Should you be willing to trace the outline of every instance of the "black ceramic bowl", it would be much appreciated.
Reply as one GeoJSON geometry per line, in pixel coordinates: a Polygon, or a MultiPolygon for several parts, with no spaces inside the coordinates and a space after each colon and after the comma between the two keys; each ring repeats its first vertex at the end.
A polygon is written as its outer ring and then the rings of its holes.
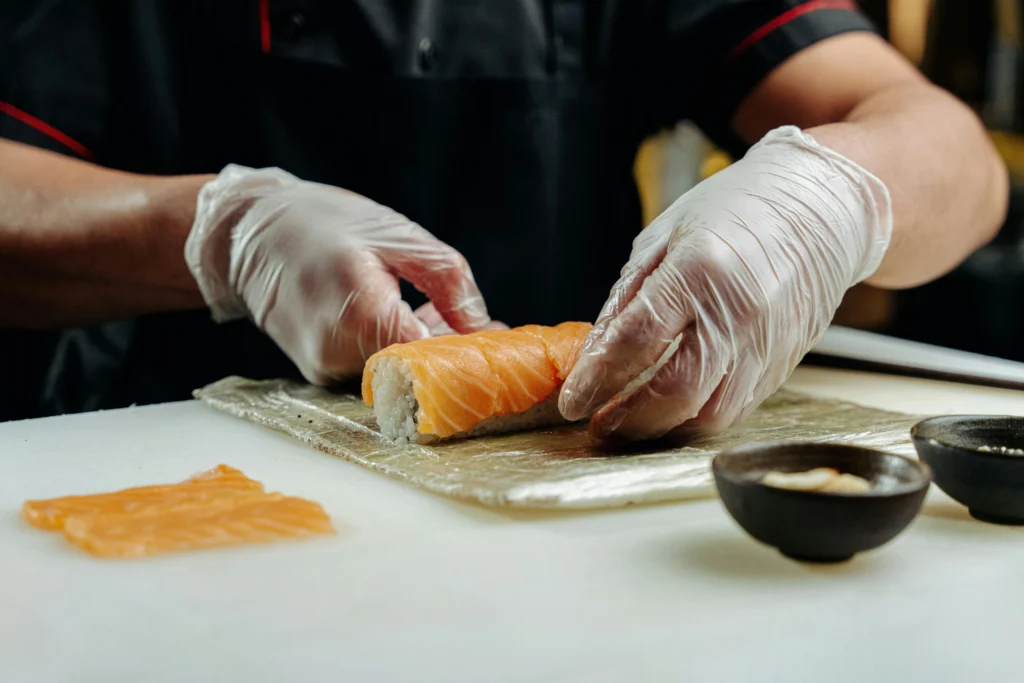
{"type": "Polygon", "coordinates": [[[981,447],[1024,449],[1024,418],[1007,416],[943,416],[929,419],[915,425],[911,431],[915,446],[922,460],[928,463],[934,472],[935,483],[952,498],[967,506],[971,515],[980,520],[994,523],[1024,525],[1024,456],[980,451],[981,447]]]}
{"type": "Polygon", "coordinates": [[[775,442],[749,445],[721,453],[714,458],[712,467],[717,488],[724,505],[740,526],[756,539],[779,550],[790,558],[811,562],[839,562],[847,560],[857,553],[881,546],[901,532],[919,512],[931,479],[929,466],[908,458],[867,448],[837,444],[798,442],[775,442]],[[828,467],[862,477],[871,483],[872,491],[858,494],[787,490],[762,484],[761,480],[769,471],[800,472],[820,467],[828,467]]]}

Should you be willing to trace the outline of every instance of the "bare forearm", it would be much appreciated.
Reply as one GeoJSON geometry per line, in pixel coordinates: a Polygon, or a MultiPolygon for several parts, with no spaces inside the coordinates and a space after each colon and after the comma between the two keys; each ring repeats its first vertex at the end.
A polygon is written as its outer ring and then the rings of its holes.
{"type": "Polygon", "coordinates": [[[900,83],[876,93],[856,106],[841,122],[814,127],[807,130],[816,140],[864,166],[886,183],[892,196],[894,225],[892,243],[881,266],[869,282],[881,287],[900,288],[917,285],[946,273],[994,236],[1005,218],[1008,196],[1008,176],[977,117],[964,105],[945,92],[926,83],[900,83]]]}
{"type": "Polygon", "coordinates": [[[183,246],[192,222],[196,196],[207,176],[153,177],[118,172],[0,139],[0,327],[50,327],[76,325],[144,313],[200,307],[203,301],[183,259],[183,246]]]}

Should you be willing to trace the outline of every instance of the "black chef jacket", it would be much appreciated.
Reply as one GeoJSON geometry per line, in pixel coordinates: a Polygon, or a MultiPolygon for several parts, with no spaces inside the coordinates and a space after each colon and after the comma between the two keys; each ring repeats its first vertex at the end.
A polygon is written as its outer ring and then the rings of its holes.
{"type": "MultiPolygon", "coordinates": [[[[687,117],[733,153],[744,150],[727,126],[741,99],[774,67],[809,44],[845,31],[872,29],[852,0],[61,0],[43,3],[13,0],[0,7],[0,135],[116,168],[155,175],[218,172],[226,163],[280,167],[300,177],[354,190],[406,215],[465,254],[494,317],[512,325],[595,318],[642,225],[632,168],[637,147],[645,136],[687,117]]],[[[46,392],[51,411],[63,412],[187,398],[191,389],[230,374],[258,377],[296,374],[290,362],[246,320],[215,326],[206,312],[149,316],[64,333],[46,392]]]]}

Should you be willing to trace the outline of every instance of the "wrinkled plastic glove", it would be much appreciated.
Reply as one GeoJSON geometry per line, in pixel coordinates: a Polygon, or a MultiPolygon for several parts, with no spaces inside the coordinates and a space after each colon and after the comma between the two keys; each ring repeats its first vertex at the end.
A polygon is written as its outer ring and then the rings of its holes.
{"type": "Polygon", "coordinates": [[[631,255],[559,396],[559,408],[567,419],[581,419],[592,414],[589,433],[598,442],[666,437],[683,439],[724,430],[746,416],[785,381],[805,353],[822,337],[847,289],[872,275],[881,263],[892,234],[891,202],[886,186],[874,175],[791,126],[771,131],[738,162],[699,184],[679,199],[636,238],[631,255]]]}
{"type": "Polygon", "coordinates": [[[390,344],[431,336],[428,327],[400,296],[399,277],[410,282],[432,300],[430,312],[459,333],[488,328],[490,319],[465,257],[407,218],[360,195],[329,186],[304,181],[276,168],[256,170],[230,165],[200,190],[196,218],[185,248],[186,260],[216,321],[225,321],[247,316],[279,345],[311,383],[322,384],[361,373],[366,357],[390,344]]]}
{"type": "MultiPolygon", "coordinates": [[[[428,328],[430,336],[434,337],[458,333],[444,320],[432,302],[429,302],[416,309],[415,314],[428,328]]],[[[497,330],[508,330],[508,325],[500,321],[492,320],[486,327],[486,329],[497,330]]]]}

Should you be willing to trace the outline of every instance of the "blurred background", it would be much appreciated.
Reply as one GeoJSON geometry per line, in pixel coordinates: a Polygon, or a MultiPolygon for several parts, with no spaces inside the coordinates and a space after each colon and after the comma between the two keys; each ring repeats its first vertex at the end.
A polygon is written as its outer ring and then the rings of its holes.
{"type": "MultiPolygon", "coordinates": [[[[1011,174],[1011,198],[1009,216],[996,241],[977,252],[959,268],[934,283],[908,291],[889,292],[860,285],[849,292],[834,322],[839,324],[1024,362],[1024,104],[1024,63],[1021,56],[1024,0],[860,0],[860,6],[875,22],[886,38],[933,81],[962,99],[982,117],[1011,174]]],[[[647,141],[638,155],[635,169],[648,221],[695,183],[728,165],[732,160],[708,143],[694,126],[686,123],[647,141]]]]}

